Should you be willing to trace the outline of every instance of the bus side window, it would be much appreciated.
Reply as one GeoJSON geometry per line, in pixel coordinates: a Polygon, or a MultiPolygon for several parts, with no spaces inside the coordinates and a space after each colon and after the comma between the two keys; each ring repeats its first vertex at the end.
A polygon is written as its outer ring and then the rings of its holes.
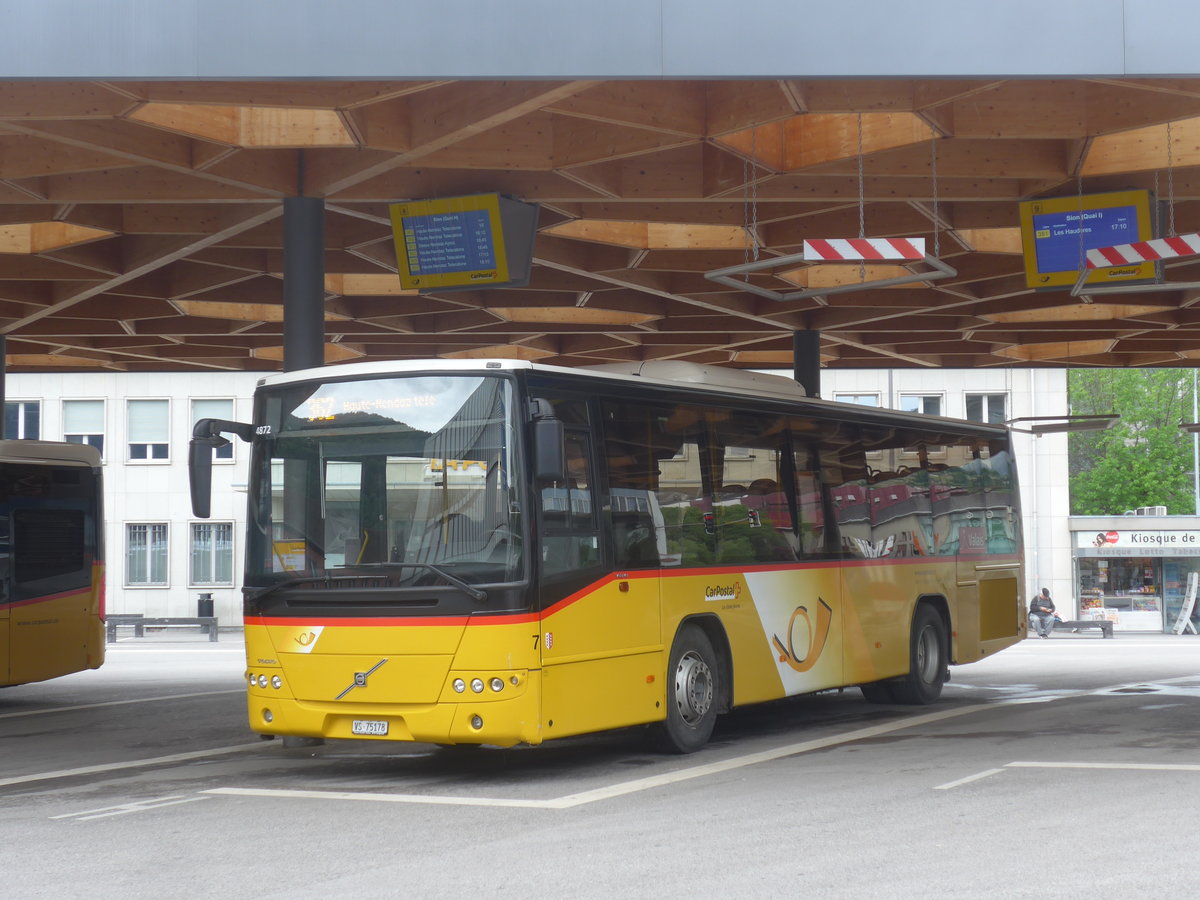
{"type": "Polygon", "coordinates": [[[793,468],[787,458],[787,422],[785,418],[768,414],[723,410],[710,417],[714,455],[713,501],[716,529],[717,561],[726,564],[752,564],[796,561],[799,547],[787,481],[793,468]]]}
{"type": "Polygon", "coordinates": [[[796,495],[796,511],[798,528],[799,550],[802,559],[825,555],[825,519],[818,457],[812,446],[797,440],[793,442],[794,476],[796,495]]]}
{"type": "Polygon", "coordinates": [[[599,544],[593,497],[593,484],[588,437],[582,432],[568,430],[564,442],[567,477],[566,482],[552,482],[542,488],[543,572],[549,576],[592,567],[599,563],[599,544]]]}

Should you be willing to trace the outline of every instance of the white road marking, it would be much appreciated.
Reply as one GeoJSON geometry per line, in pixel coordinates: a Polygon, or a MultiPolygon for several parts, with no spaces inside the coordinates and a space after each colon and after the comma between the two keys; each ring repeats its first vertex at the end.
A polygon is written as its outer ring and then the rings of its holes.
{"type": "Polygon", "coordinates": [[[83,821],[145,811],[202,800],[210,799],[202,796],[193,796],[175,795],[146,801],[132,802],[98,809],[58,815],[49,818],[54,819],[74,819],[78,821],[83,821]]]}
{"type": "Polygon", "coordinates": [[[1006,764],[1006,768],[1039,768],[1062,769],[1095,769],[1120,770],[1200,772],[1200,764],[1171,764],[1137,763],[1070,762],[1012,762],[1006,764]]]}
{"type": "MultiPolygon", "coordinates": [[[[1065,699],[1109,694],[1122,687],[1146,686],[1143,681],[1071,692],[1052,691],[1039,698],[1011,698],[923,714],[823,738],[790,744],[778,748],[568,795],[545,800],[445,796],[313,790],[239,788],[215,788],[201,792],[207,794],[287,799],[344,800],[453,806],[547,809],[567,809],[818,750],[867,739],[922,725],[964,716],[988,709],[1065,699]]],[[[949,788],[998,773],[999,769],[976,774],[942,786],[949,788]]],[[[1197,680],[1196,674],[1158,681],[1153,684],[1169,684],[1197,680]]]]}
{"type": "Polygon", "coordinates": [[[948,790],[966,784],[983,779],[992,775],[1001,773],[1005,770],[1001,768],[993,768],[944,784],[936,786],[934,790],[948,790]]]}
{"type": "Polygon", "coordinates": [[[101,764],[70,769],[52,771],[0,779],[0,787],[4,786],[71,777],[162,765],[183,762],[215,756],[244,752],[255,749],[262,749],[263,742],[257,742],[250,744],[245,744],[179,753],[160,757],[101,764]]]}
{"type": "Polygon", "coordinates": [[[138,703],[186,699],[200,697],[239,693],[244,693],[244,689],[233,689],[229,690],[198,692],[163,696],[99,702],[97,703],[66,706],[6,713],[0,714],[0,719],[17,718],[29,716],[116,706],[138,703]]]}
{"type": "Polygon", "coordinates": [[[419,804],[550,809],[567,809],[694,779],[722,773],[775,760],[870,738],[921,725],[963,716],[988,708],[994,708],[997,704],[980,704],[924,714],[827,737],[790,744],[777,748],[607,786],[547,800],[537,800],[304,790],[228,788],[210,789],[201,793],[272,798],[291,798],[412,803],[419,804]]]}
{"type": "Polygon", "coordinates": [[[544,809],[561,808],[555,800],[527,800],[495,798],[439,796],[315,790],[231,788],[217,788],[200,792],[205,794],[267,798],[366,801],[376,802],[458,806],[544,809]]]}

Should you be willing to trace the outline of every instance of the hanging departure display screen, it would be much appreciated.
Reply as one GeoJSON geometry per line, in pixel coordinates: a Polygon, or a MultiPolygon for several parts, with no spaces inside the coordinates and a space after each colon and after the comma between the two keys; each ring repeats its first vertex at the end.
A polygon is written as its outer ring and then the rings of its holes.
{"type": "MultiPolygon", "coordinates": [[[[1061,288],[1075,283],[1088,250],[1148,240],[1151,235],[1148,192],[1143,190],[1034,200],[1020,203],[1021,233],[1027,285],[1033,288],[1061,288]]],[[[1114,283],[1155,279],[1156,270],[1153,262],[1094,269],[1085,283],[1094,284],[1114,283]]]]}
{"type": "Polygon", "coordinates": [[[494,193],[397,203],[390,206],[401,287],[420,291],[467,289],[527,284],[538,208],[494,193]]]}

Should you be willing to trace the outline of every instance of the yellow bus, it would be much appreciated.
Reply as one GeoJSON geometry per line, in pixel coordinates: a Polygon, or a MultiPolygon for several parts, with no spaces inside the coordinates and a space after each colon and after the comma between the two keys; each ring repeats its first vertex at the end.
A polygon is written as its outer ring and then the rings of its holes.
{"type": "Polygon", "coordinates": [[[8,686],[39,681],[83,670],[98,668],[105,659],[103,532],[101,460],[98,450],[86,445],[25,440],[0,440],[0,685],[8,686]]]}
{"type": "Polygon", "coordinates": [[[569,370],[520,361],[365,363],[269,376],[258,384],[253,424],[203,420],[195,428],[191,457],[194,511],[207,516],[211,452],[225,431],[252,441],[244,602],[250,728],[265,735],[508,745],[647,724],[669,751],[691,752],[706,744],[718,714],[737,706],[857,684],[869,701],[927,704],[938,699],[950,665],[979,660],[1025,637],[1021,525],[1015,467],[1007,428],[811,399],[790,379],[674,363],[569,370]]]}

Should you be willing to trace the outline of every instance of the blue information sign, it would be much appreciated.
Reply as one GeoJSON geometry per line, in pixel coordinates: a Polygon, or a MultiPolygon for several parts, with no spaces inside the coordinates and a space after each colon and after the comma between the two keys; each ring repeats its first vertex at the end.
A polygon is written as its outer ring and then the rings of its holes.
{"type": "Polygon", "coordinates": [[[1042,273],[1080,270],[1080,260],[1089,249],[1114,246],[1139,241],[1137,208],[1125,206],[1056,212],[1033,216],[1034,243],[1038,272],[1042,273]]]}
{"type": "Polygon", "coordinates": [[[402,217],[402,226],[410,271],[415,277],[495,268],[495,250],[488,210],[471,210],[402,217]]]}
{"type": "MultiPolygon", "coordinates": [[[[1019,209],[1026,284],[1034,289],[1052,289],[1073,285],[1079,277],[1088,250],[1144,241],[1150,238],[1149,193],[1143,189],[1090,195],[1043,198],[1020,202],[1019,209]]],[[[1156,272],[1154,262],[1095,268],[1087,270],[1086,283],[1110,284],[1154,279],[1156,272]]]]}

